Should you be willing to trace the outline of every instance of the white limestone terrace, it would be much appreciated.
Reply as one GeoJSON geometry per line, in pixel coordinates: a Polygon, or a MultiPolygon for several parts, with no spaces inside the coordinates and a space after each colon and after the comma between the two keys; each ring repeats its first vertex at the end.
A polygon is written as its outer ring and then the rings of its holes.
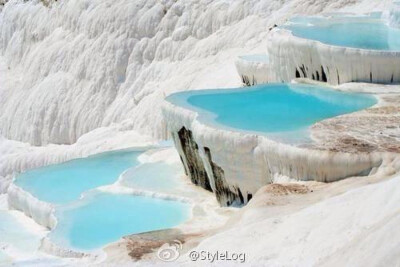
{"type": "Polygon", "coordinates": [[[250,55],[240,56],[235,60],[235,64],[237,71],[240,76],[242,80],[243,85],[248,86],[260,84],[267,83],[272,80],[268,55],[265,53],[258,54],[254,54],[250,55]]]}
{"type": "MultiPolygon", "coordinates": [[[[290,143],[276,141],[264,135],[216,127],[198,119],[199,115],[196,111],[165,101],[163,108],[163,113],[186,171],[192,182],[216,194],[217,199],[221,205],[239,205],[247,203],[258,189],[267,184],[273,183],[276,178],[283,176],[298,180],[312,180],[322,182],[332,182],[352,176],[365,176],[374,173],[376,169],[397,157],[400,150],[400,136],[394,133],[398,130],[400,122],[398,112],[399,94],[374,94],[380,101],[371,108],[339,116],[316,123],[310,129],[311,141],[290,143]]],[[[342,90],[354,90],[355,86],[338,88],[342,90]]]]}
{"type": "Polygon", "coordinates": [[[295,78],[308,78],[314,80],[327,82],[334,85],[350,82],[391,83],[400,83],[400,71],[397,67],[400,63],[400,49],[398,40],[400,36],[400,30],[390,27],[395,25],[396,12],[392,11],[390,15],[377,13],[373,13],[365,15],[351,15],[347,14],[337,15],[324,15],[316,17],[298,17],[291,20],[280,27],[273,29],[268,38],[268,52],[270,59],[271,69],[274,73],[277,81],[283,81],[288,82],[295,78]]]}

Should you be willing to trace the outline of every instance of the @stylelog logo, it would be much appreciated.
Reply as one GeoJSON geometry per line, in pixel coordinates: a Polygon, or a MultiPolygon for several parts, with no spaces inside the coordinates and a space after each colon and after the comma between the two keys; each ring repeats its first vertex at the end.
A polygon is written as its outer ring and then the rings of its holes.
{"type": "Polygon", "coordinates": [[[162,245],[159,249],[157,253],[157,257],[161,260],[165,262],[172,262],[176,260],[177,260],[180,255],[180,252],[178,251],[182,250],[182,243],[178,240],[174,240],[174,241],[170,243],[166,243],[162,245]]]}

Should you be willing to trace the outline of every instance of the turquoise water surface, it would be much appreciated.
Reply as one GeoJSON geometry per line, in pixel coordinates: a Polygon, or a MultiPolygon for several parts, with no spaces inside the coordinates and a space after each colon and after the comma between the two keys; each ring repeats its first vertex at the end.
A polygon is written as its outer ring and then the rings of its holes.
{"type": "Polygon", "coordinates": [[[372,16],[353,17],[349,16],[345,17],[297,17],[291,20],[286,24],[281,27],[292,31],[294,36],[319,41],[323,43],[338,46],[376,50],[400,51],[400,29],[389,27],[386,22],[378,17],[371,15],[372,16]]]}
{"type": "Polygon", "coordinates": [[[18,186],[29,192],[37,198],[43,201],[56,204],[64,204],[79,199],[82,193],[89,190],[100,186],[114,183],[118,178],[122,172],[138,164],[137,158],[143,151],[121,150],[119,151],[107,152],[85,158],[76,159],[63,163],[44,167],[28,171],[17,176],[15,183],[18,186]]]}
{"type": "Polygon", "coordinates": [[[180,177],[184,172],[182,164],[169,164],[165,162],[152,162],[150,163],[144,163],[137,167],[126,172],[121,182],[123,185],[131,188],[140,189],[148,191],[165,192],[169,192],[177,189],[181,185],[180,181],[180,177]]]}
{"type": "Polygon", "coordinates": [[[90,250],[99,248],[124,236],[131,234],[168,228],[175,226],[185,221],[190,215],[190,205],[188,204],[176,201],[169,201],[155,198],[120,194],[100,193],[95,193],[77,205],[66,206],[58,209],[56,215],[59,221],[55,229],[51,232],[50,237],[55,243],[64,246],[81,250],[90,250]]]}
{"type": "Polygon", "coordinates": [[[207,123],[221,127],[263,133],[275,133],[302,130],[315,123],[324,119],[359,110],[369,107],[377,103],[376,98],[367,94],[347,93],[337,91],[323,87],[300,84],[267,84],[244,89],[202,90],[177,93],[166,98],[173,103],[199,112],[199,119],[207,123]]]}

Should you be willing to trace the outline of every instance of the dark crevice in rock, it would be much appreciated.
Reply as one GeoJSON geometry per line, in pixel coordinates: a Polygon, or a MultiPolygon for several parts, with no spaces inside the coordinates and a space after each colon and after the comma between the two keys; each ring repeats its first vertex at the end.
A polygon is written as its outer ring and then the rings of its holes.
{"type": "Polygon", "coordinates": [[[337,74],[338,85],[339,83],[340,85],[340,79],[339,74],[337,69],[336,68],[337,74]]]}
{"type": "Polygon", "coordinates": [[[238,187],[237,189],[238,195],[241,203],[243,204],[245,202],[242,194],[240,189],[238,187]]]}
{"type": "Polygon", "coordinates": [[[323,66],[321,66],[321,75],[322,77],[321,78],[323,82],[327,82],[327,77],[325,72],[323,66]]]}
{"type": "Polygon", "coordinates": [[[296,68],[295,76],[296,78],[300,78],[300,73],[298,69],[296,68]]]}
{"type": "Polygon", "coordinates": [[[249,202],[252,198],[252,194],[251,193],[247,193],[247,202],[249,202]]]}
{"type": "MultiPolygon", "coordinates": [[[[222,168],[212,161],[212,158],[210,150],[208,147],[204,147],[205,154],[210,165],[213,173],[215,186],[215,191],[216,197],[219,203],[222,205],[230,206],[231,204],[240,199],[239,194],[237,194],[231,191],[225,179],[225,176],[224,171],[222,168]]],[[[244,205],[244,200],[240,202],[244,205]]]]}
{"type": "Polygon", "coordinates": [[[320,76],[318,71],[316,71],[316,80],[320,81],[318,80],[320,80],[320,76]]]}
{"type": "Polygon", "coordinates": [[[312,76],[312,80],[315,80],[315,77],[313,73],[312,76]]]}
{"type": "Polygon", "coordinates": [[[240,76],[242,77],[242,83],[246,86],[251,86],[251,84],[249,78],[245,75],[240,76]]]}
{"type": "Polygon", "coordinates": [[[191,181],[195,184],[200,186],[208,191],[212,191],[210,184],[209,179],[202,160],[199,153],[199,149],[197,143],[195,142],[191,131],[186,129],[184,126],[178,132],[179,139],[182,149],[184,155],[180,155],[186,159],[186,165],[184,160],[182,158],[182,161],[187,173],[190,177],[191,181]]]}
{"type": "Polygon", "coordinates": [[[370,72],[370,82],[372,82],[372,72],[370,72]]]}
{"type": "Polygon", "coordinates": [[[394,79],[394,74],[392,74],[391,79],[391,83],[393,83],[394,79]]]}
{"type": "Polygon", "coordinates": [[[304,64],[300,67],[301,72],[302,71],[304,79],[305,78],[307,78],[307,76],[304,64]]]}

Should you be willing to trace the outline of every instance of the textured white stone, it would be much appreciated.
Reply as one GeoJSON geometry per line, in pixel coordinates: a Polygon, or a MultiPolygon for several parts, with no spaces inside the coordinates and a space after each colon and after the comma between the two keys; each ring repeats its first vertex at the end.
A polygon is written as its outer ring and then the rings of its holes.
{"type": "Polygon", "coordinates": [[[269,36],[268,51],[271,67],[277,81],[282,81],[289,82],[296,77],[296,69],[300,73],[301,77],[305,77],[301,69],[303,66],[307,78],[312,79],[312,76],[317,77],[317,71],[321,82],[322,80],[322,69],[324,70],[328,83],[335,85],[350,82],[394,83],[400,82],[400,51],[385,51],[361,49],[329,45],[317,41],[301,38],[293,35],[289,30],[283,29],[274,29],[269,36]]]}
{"type": "Polygon", "coordinates": [[[242,57],[238,57],[235,61],[235,65],[239,75],[241,76],[242,80],[245,85],[253,85],[266,83],[276,80],[272,76],[274,72],[271,72],[269,63],[265,61],[253,61],[247,60],[242,57]]]}
{"type": "MultiPolygon", "coordinates": [[[[168,124],[168,128],[172,133],[176,133],[183,127],[192,131],[194,140],[198,144],[201,158],[206,168],[213,190],[215,190],[213,174],[204,152],[204,147],[209,147],[213,161],[224,170],[225,179],[233,192],[235,192],[234,187],[239,188],[244,196],[248,192],[253,194],[261,187],[272,182],[276,175],[281,175],[304,181],[312,180],[323,182],[333,182],[351,176],[362,174],[367,175],[370,169],[380,165],[385,155],[381,153],[352,153],[336,152],[304,148],[289,144],[274,141],[264,136],[243,132],[227,130],[210,126],[198,120],[197,112],[186,109],[165,101],[163,108],[163,113],[168,124]]],[[[182,155],[184,154],[177,137],[175,141],[178,152],[182,155]]]]}

